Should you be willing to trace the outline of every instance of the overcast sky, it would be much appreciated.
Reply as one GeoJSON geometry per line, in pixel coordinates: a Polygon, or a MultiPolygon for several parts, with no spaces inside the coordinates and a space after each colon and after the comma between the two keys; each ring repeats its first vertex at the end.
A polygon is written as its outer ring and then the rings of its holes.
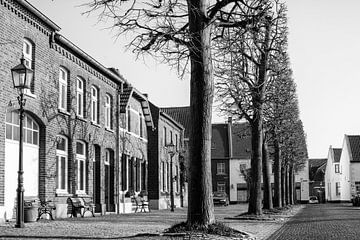
{"type": "MultiPolygon", "coordinates": [[[[355,135],[360,134],[360,27],[359,0],[287,0],[289,24],[289,51],[296,84],[297,82],[301,116],[307,136],[308,149],[310,158],[326,158],[329,146],[342,147],[344,134],[355,135]]],[[[86,17],[80,14],[87,8],[75,7],[87,0],[74,0],[70,1],[58,0],[27,0],[63,29],[59,32],[105,66],[118,68],[125,78],[141,91],[149,94],[149,99],[159,106],[185,106],[189,104],[189,79],[180,80],[175,73],[165,65],[157,64],[150,59],[136,61],[135,56],[130,51],[126,52],[124,46],[126,41],[120,38],[116,40],[113,33],[107,29],[105,25],[98,24],[95,16],[86,17]]],[[[221,122],[222,118],[214,116],[214,122],[221,122]]]]}

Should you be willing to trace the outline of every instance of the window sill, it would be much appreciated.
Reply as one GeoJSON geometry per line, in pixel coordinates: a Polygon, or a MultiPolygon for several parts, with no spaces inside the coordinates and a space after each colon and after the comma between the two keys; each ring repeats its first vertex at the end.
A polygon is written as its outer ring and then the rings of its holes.
{"type": "Polygon", "coordinates": [[[59,113],[69,116],[71,116],[71,114],[65,110],[59,108],[58,111],[59,113]]]}
{"type": "Polygon", "coordinates": [[[89,196],[85,191],[77,190],[76,191],[76,196],[79,197],[88,197],[89,196]]]}
{"type": "Polygon", "coordinates": [[[98,123],[91,121],[91,125],[93,125],[100,128],[101,127],[98,123]]]}
{"type": "Polygon", "coordinates": [[[81,116],[76,115],[76,119],[84,122],[87,122],[87,120],[81,116]]]}
{"type": "Polygon", "coordinates": [[[109,128],[105,128],[106,131],[113,133],[115,133],[115,131],[114,130],[109,128]]]}
{"type": "Polygon", "coordinates": [[[72,194],[70,194],[66,191],[58,191],[57,189],[56,196],[57,197],[65,197],[72,196],[72,194]]]}
{"type": "Polygon", "coordinates": [[[24,92],[24,95],[31,98],[35,99],[38,97],[36,95],[30,92],[26,92],[25,94],[24,92]]]}

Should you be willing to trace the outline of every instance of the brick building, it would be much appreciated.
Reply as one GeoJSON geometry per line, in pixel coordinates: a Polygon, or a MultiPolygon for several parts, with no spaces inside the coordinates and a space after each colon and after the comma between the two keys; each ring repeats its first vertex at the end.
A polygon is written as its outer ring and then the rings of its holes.
{"type": "Polygon", "coordinates": [[[24,127],[24,180],[25,196],[33,196],[43,199],[52,199],[56,205],[55,217],[67,217],[66,199],[71,196],[81,196],[93,199],[96,204],[96,211],[100,213],[111,212],[127,212],[125,192],[130,191],[138,192],[147,190],[147,127],[151,129],[153,125],[147,97],[136,90],[114,69],[106,68],[59,33],[60,27],[58,26],[25,0],[0,0],[0,82],[1,86],[0,97],[0,118],[6,121],[0,121],[0,220],[13,218],[17,184],[19,132],[19,120],[16,101],[17,93],[12,84],[10,69],[17,65],[23,54],[27,66],[33,69],[34,75],[30,89],[26,93],[26,99],[24,127]]]}
{"type": "Polygon", "coordinates": [[[175,207],[183,206],[183,202],[185,194],[185,190],[181,175],[181,160],[183,157],[183,151],[184,127],[161,109],[150,103],[151,112],[154,123],[154,128],[148,130],[149,136],[149,189],[148,187],[149,192],[150,206],[155,209],[165,209],[170,208],[170,185],[173,184],[174,196],[174,203],[175,207]],[[174,144],[176,152],[172,158],[167,147],[170,143],[174,144]],[[171,168],[173,173],[173,179],[171,179],[170,174],[171,168]]]}

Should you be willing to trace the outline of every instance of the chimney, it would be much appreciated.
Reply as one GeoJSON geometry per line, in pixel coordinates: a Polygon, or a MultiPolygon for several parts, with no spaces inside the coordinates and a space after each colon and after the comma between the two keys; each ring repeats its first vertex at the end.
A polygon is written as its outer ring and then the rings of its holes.
{"type": "Polygon", "coordinates": [[[232,116],[228,117],[228,141],[229,147],[228,145],[229,156],[230,160],[233,156],[233,151],[232,136],[232,117],[230,117],[232,116]]]}

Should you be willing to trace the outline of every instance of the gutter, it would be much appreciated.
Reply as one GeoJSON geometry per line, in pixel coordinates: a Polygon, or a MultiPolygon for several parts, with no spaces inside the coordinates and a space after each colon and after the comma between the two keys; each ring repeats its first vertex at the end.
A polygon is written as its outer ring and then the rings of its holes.
{"type": "Polygon", "coordinates": [[[40,19],[50,27],[54,30],[56,31],[60,31],[61,28],[47,17],[43,14],[36,8],[28,2],[25,0],[14,0],[18,3],[33,14],[40,19]]]}

